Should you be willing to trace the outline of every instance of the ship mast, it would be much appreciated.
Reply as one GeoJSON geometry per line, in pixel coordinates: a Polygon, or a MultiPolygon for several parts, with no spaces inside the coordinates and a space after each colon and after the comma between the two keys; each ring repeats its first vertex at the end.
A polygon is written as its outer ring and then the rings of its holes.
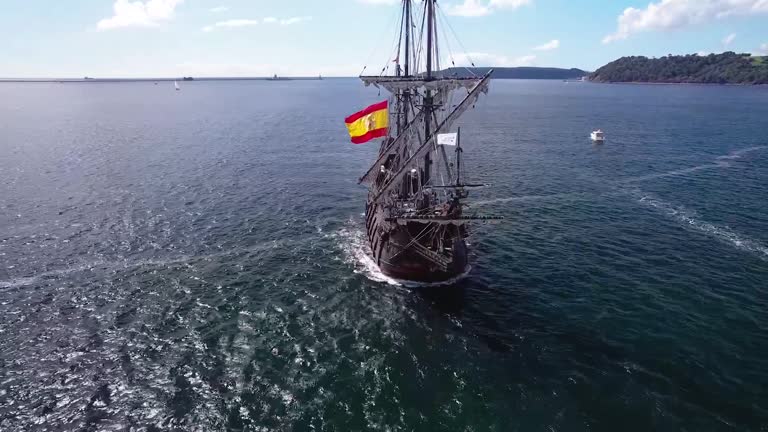
{"type": "Polygon", "coordinates": [[[460,138],[460,127],[458,127],[457,130],[456,156],[456,187],[461,186],[460,180],[461,166],[461,151],[462,153],[460,138]]]}
{"type": "MultiPolygon", "coordinates": [[[[404,0],[405,42],[405,49],[404,72],[405,77],[410,77],[410,47],[411,43],[410,41],[411,19],[411,0],[404,0]]],[[[401,108],[403,116],[403,124],[408,124],[408,109],[410,98],[410,91],[406,88],[402,93],[402,101],[401,108]]]]}
{"type": "MultiPolygon", "coordinates": [[[[434,0],[426,0],[427,12],[427,35],[426,58],[426,81],[433,81],[432,68],[432,64],[434,11],[434,0]]],[[[433,99],[431,90],[427,89],[423,101],[423,109],[425,113],[425,138],[432,136],[430,131],[433,106],[433,99]]],[[[430,180],[431,175],[431,153],[429,150],[424,157],[424,173],[422,177],[422,186],[426,186],[430,180]]]]}
{"type": "MultiPolygon", "coordinates": [[[[410,54],[410,46],[411,12],[411,0],[404,0],[405,16],[405,56],[404,69],[405,77],[410,77],[410,66],[409,62],[410,54]]],[[[407,117],[406,122],[407,124],[407,117]]]]}

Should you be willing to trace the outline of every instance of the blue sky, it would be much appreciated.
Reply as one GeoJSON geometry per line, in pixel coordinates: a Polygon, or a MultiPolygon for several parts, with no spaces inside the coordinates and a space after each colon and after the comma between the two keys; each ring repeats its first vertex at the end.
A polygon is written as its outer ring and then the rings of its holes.
{"type": "MultiPolygon", "coordinates": [[[[0,77],[121,77],[228,76],[301,75],[356,76],[367,62],[370,71],[380,69],[389,56],[398,0],[3,0],[0,21],[3,47],[0,51],[0,77]]],[[[454,62],[465,63],[468,53],[476,65],[577,67],[592,70],[623,55],[661,56],[669,54],[720,52],[726,50],[768,54],[768,0],[439,0],[439,7],[461,41],[461,46],[450,37],[454,62]]],[[[441,59],[450,58],[444,45],[441,59]]]]}

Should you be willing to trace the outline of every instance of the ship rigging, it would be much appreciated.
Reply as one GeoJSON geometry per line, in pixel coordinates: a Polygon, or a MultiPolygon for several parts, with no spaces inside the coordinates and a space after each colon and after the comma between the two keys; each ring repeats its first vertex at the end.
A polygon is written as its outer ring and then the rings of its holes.
{"type": "MultiPolygon", "coordinates": [[[[492,71],[480,77],[471,74],[467,77],[440,72],[438,35],[439,11],[436,0],[403,0],[400,7],[399,28],[394,55],[390,57],[378,76],[360,75],[364,84],[388,91],[390,96],[388,100],[348,118],[348,122],[363,119],[368,122],[355,127],[368,127],[363,137],[383,136],[377,158],[358,181],[369,186],[365,217],[367,236],[373,259],[384,274],[397,279],[422,282],[447,282],[469,270],[467,242],[471,222],[490,223],[502,218],[467,213],[470,189],[481,185],[464,183],[460,129],[452,127],[459,117],[487,92],[492,71]],[[387,109],[387,129],[377,129],[381,134],[372,131],[377,120],[375,109],[387,109]],[[394,72],[388,75],[393,57],[394,72]]],[[[456,66],[449,50],[450,62],[456,66]]]]}

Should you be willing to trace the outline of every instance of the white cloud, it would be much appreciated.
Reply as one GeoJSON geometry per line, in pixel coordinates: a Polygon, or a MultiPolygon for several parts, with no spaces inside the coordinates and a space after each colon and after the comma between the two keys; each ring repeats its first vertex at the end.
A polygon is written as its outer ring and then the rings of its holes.
{"type": "Polygon", "coordinates": [[[229,20],[218,22],[212,25],[207,26],[203,28],[203,31],[210,32],[217,28],[230,28],[252,26],[257,25],[261,22],[259,20],[249,19],[233,19],[229,20]]]}
{"type": "Polygon", "coordinates": [[[481,4],[479,0],[464,0],[463,4],[453,5],[448,5],[446,8],[446,14],[454,16],[475,17],[487,15],[491,12],[490,8],[485,4],[481,4]]]}
{"type": "Polygon", "coordinates": [[[757,53],[757,54],[764,55],[768,55],[768,43],[764,43],[758,48],[757,53]]]}
{"type": "Polygon", "coordinates": [[[768,13],[768,0],[660,0],[655,3],[651,3],[644,9],[629,7],[617,18],[618,26],[616,31],[603,39],[603,43],[608,43],[627,38],[636,33],[655,30],[672,30],[738,15],[755,15],[768,13]]]}
{"type": "MultiPolygon", "coordinates": [[[[488,53],[469,53],[465,54],[461,54],[454,57],[454,62],[457,67],[470,67],[474,61],[475,66],[492,66],[505,67],[528,66],[532,65],[536,59],[536,55],[529,55],[513,58],[505,56],[488,53]]],[[[444,63],[446,64],[450,64],[450,60],[444,63]]]]}
{"type": "Polygon", "coordinates": [[[377,5],[391,5],[399,3],[402,0],[358,0],[358,2],[366,4],[377,5]]]}
{"type": "Polygon", "coordinates": [[[201,29],[205,32],[211,32],[218,28],[226,28],[241,27],[254,26],[261,23],[270,24],[291,25],[310,20],[313,18],[309,16],[301,16],[297,17],[292,17],[281,19],[273,17],[267,17],[262,20],[256,19],[233,19],[214,23],[201,29]]]}
{"type": "Polygon", "coordinates": [[[530,4],[532,0],[465,0],[461,4],[450,4],[446,6],[446,12],[448,15],[469,17],[476,17],[488,15],[499,9],[515,9],[522,6],[530,4]]]}
{"type": "MultiPolygon", "coordinates": [[[[279,24],[284,25],[290,25],[302,22],[311,20],[312,18],[313,17],[305,16],[301,16],[297,17],[292,17],[278,20],[279,24]]],[[[265,22],[267,22],[266,20],[265,18],[265,22]]]]}
{"type": "Polygon", "coordinates": [[[555,39],[550,41],[546,43],[533,48],[535,50],[542,51],[546,51],[553,50],[559,48],[560,44],[559,40],[555,39]]]}
{"type": "Polygon", "coordinates": [[[97,24],[97,29],[102,30],[107,30],[128,27],[146,27],[157,26],[160,22],[170,20],[173,16],[176,7],[183,3],[185,0],[150,0],[142,1],[116,0],[113,6],[114,16],[100,20],[97,24]]]}
{"type": "Polygon", "coordinates": [[[210,12],[217,13],[225,12],[229,10],[229,7],[225,6],[218,6],[220,7],[215,7],[210,9],[209,8],[210,12]]]}
{"type": "Polygon", "coordinates": [[[532,0],[490,0],[490,6],[498,8],[509,8],[514,9],[526,5],[530,4],[532,0]]]}
{"type": "Polygon", "coordinates": [[[267,17],[263,19],[263,22],[267,24],[271,24],[290,25],[298,23],[312,20],[312,16],[299,16],[295,17],[291,17],[287,18],[279,19],[275,17],[267,17]]]}
{"type": "Polygon", "coordinates": [[[736,36],[736,34],[734,33],[732,33],[728,35],[722,40],[722,44],[727,47],[728,46],[735,40],[736,36]]]}

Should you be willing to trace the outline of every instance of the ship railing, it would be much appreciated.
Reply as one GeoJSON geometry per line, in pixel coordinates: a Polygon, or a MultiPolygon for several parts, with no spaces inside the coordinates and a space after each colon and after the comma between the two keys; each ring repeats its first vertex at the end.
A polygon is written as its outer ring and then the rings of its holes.
{"type": "Polygon", "coordinates": [[[491,224],[498,223],[504,219],[503,217],[493,216],[454,216],[432,215],[404,215],[400,216],[388,217],[384,221],[393,222],[403,225],[409,222],[432,223],[442,225],[450,224],[459,225],[469,222],[478,222],[486,224],[491,224]]]}

